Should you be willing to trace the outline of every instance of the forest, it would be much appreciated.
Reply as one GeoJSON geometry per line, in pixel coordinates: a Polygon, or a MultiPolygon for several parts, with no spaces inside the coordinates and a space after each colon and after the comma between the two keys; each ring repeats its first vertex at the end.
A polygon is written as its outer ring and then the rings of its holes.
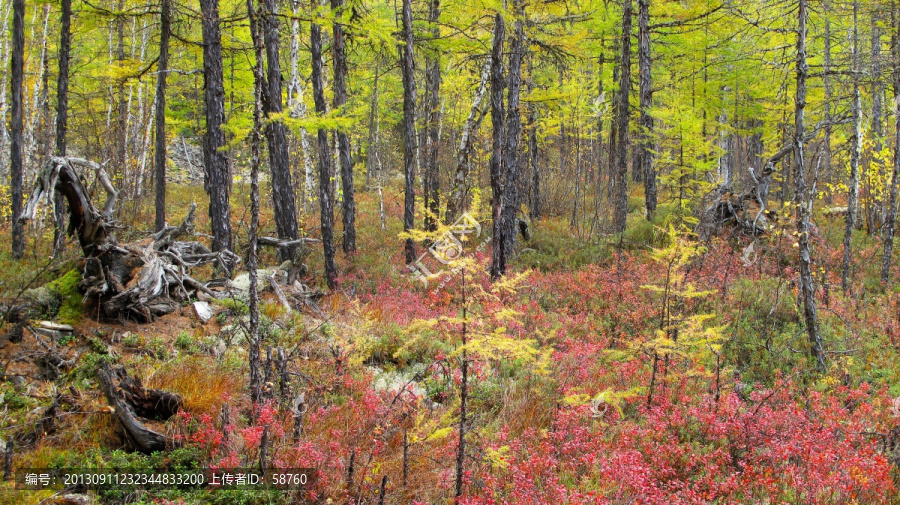
{"type": "Polygon", "coordinates": [[[5,504],[581,504],[886,504],[900,502],[900,261],[894,254],[900,164],[900,4],[893,0],[318,0],[0,0],[0,505],[5,504]]]}

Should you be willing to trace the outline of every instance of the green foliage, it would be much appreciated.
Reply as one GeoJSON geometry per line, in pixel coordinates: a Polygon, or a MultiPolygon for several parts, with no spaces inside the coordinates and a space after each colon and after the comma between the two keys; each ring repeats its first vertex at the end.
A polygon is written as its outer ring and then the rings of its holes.
{"type": "Polygon", "coordinates": [[[57,317],[60,323],[73,325],[78,324],[82,318],[82,295],[78,289],[78,286],[82,278],[81,274],[78,269],[73,268],[60,278],[47,284],[46,287],[56,294],[61,301],[57,317]]]}

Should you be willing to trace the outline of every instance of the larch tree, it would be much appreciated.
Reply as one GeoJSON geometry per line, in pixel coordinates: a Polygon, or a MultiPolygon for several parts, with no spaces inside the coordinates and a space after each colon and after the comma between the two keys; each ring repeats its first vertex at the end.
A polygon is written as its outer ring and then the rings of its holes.
{"type": "Polygon", "coordinates": [[[166,225],[166,172],[167,162],[166,119],[165,115],[166,107],[166,82],[168,69],[169,49],[169,41],[171,29],[171,23],[170,0],[161,0],[160,9],[160,33],[157,84],[156,91],[155,146],[155,227],[157,231],[162,230],[166,225]]]}
{"type": "MultiPolygon", "coordinates": [[[[425,110],[426,116],[423,183],[423,204],[428,211],[424,221],[425,230],[430,231],[435,230],[437,225],[436,220],[439,215],[440,201],[439,191],[440,187],[438,159],[439,149],[439,130],[441,118],[440,90],[441,80],[441,61],[439,49],[432,46],[426,54],[425,65],[425,110]]],[[[441,13],[440,0],[429,0],[428,14],[429,28],[429,34],[434,45],[440,35],[438,22],[441,13]]]]}
{"type": "Polygon", "coordinates": [[[859,193],[860,165],[862,146],[862,127],[859,70],[859,48],[858,15],[859,5],[858,0],[854,0],[853,5],[852,54],[853,94],[851,107],[854,127],[852,139],[850,166],[850,179],[848,183],[848,203],[845,218],[845,231],[843,241],[842,289],[847,294],[850,289],[850,281],[852,262],[852,233],[857,221],[859,193]]]}
{"type": "MultiPolygon", "coordinates": [[[[335,255],[333,232],[333,198],[330,190],[331,182],[333,176],[332,163],[327,129],[319,127],[317,134],[317,144],[319,184],[320,219],[325,269],[325,277],[328,287],[334,289],[337,285],[337,272],[334,259],[335,255]]],[[[323,117],[327,113],[323,79],[322,28],[318,23],[312,22],[310,30],[311,69],[312,88],[316,114],[323,117]]],[[[315,0],[313,5],[315,9],[315,0]]]]}
{"type": "Polygon", "coordinates": [[[25,4],[24,0],[13,0],[13,17],[11,37],[12,44],[10,77],[11,83],[10,118],[10,159],[12,230],[12,254],[15,259],[20,259],[24,256],[25,244],[24,223],[20,218],[23,208],[23,179],[24,175],[23,158],[23,101],[24,55],[25,44],[24,37],[24,30],[25,4]]]}
{"type": "MultiPolygon", "coordinates": [[[[66,156],[67,152],[68,106],[69,70],[71,46],[71,23],[72,7],[71,0],[61,0],[60,25],[60,43],[58,57],[57,97],[56,134],[56,152],[58,156],[66,156]]],[[[65,215],[65,200],[61,194],[57,193],[54,196],[54,220],[55,224],[54,237],[54,255],[62,252],[65,246],[65,231],[64,227],[65,215]]]]}
{"type": "MultiPolygon", "coordinates": [[[[415,113],[417,97],[416,93],[415,70],[414,57],[415,59],[411,0],[403,0],[401,16],[402,20],[402,33],[403,39],[400,49],[401,66],[403,87],[404,192],[403,231],[408,232],[414,228],[416,155],[416,138],[415,113]]],[[[416,249],[412,237],[407,237],[404,246],[406,264],[412,264],[416,258],[416,249]]]]}
{"type": "MultiPolygon", "coordinates": [[[[898,178],[900,178],[900,114],[895,114],[895,125],[894,154],[892,175],[890,180],[889,199],[883,234],[884,250],[881,273],[881,279],[884,284],[889,283],[892,252],[897,217],[898,195],[898,178]]],[[[893,68],[892,72],[894,99],[894,103],[900,103],[900,13],[896,4],[893,5],[892,14],[895,33],[892,39],[891,51],[893,68]]]]}
{"type": "Polygon", "coordinates": [[[507,96],[503,156],[503,187],[501,200],[503,205],[501,214],[502,226],[503,251],[507,259],[516,253],[518,213],[520,201],[518,191],[521,159],[519,143],[522,131],[520,100],[522,81],[522,64],[525,50],[524,11],[521,0],[516,0],[513,4],[515,19],[510,43],[507,74],[507,96]]]}
{"type": "Polygon", "coordinates": [[[793,169],[795,192],[794,199],[798,245],[800,297],[802,301],[804,320],[812,354],[820,371],[825,372],[824,349],[819,332],[818,317],[812,273],[812,264],[810,248],[810,235],[811,231],[810,220],[812,203],[805,177],[805,149],[806,137],[805,114],[807,102],[807,83],[809,72],[807,53],[808,0],[799,0],[796,57],[796,86],[794,120],[795,119],[793,169]]]}
{"type": "Polygon", "coordinates": [[[614,165],[610,167],[613,174],[613,230],[617,233],[625,232],[626,224],[628,198],[627,185],[627,174],[628,162],[627,157],[628,135],[630,108],[629,103],[629,95],[631,83],[631,40],[633,5],[633,0],[624,0],[622,15],[622,33],[620,41],[620,53],[618,65],[619,86],[616,98],[616,139],[614,159],[614,165]]]}
{"type": "Polygon", "coordinates": [[[657,178],[654,167],[653,156],[654,121],[651,112],[653,102],[651,49],[649,24],[650,18],[650,0],[638,0],[639,10],[638,21],[639,27],[638,48],[639,70],[640,120],[640,143],[636,146],[638,165],[635,169],[642,173],[644,182],[646,215],[647,219],[651,218],[656,211],[657,203],[657,178]]]}
{"type": "MultiPolygon", "coordinates": [[[[299,237],[295,196],[291,177],[287,138],[287,129],[284,123],[275,117],[283,113],[282,79],[280,63],[280,42],[277,0],[264,0],[265,13],[260,24],[265,43],[266,55],[266,83],[263,101],[265,111],[269,117],[265,128],[269,157],[274,215],[278,237],[296,241],[299,237]]],[[[283,259],[294,259],[297,245],[284,247],[279,253],[283,259]]]]}
{"type": "MultiPolygon", "coordinates": [[[[210,199],[209,208],[210,223],[212,234],[212,251],[232,250],[232,234],[230,216],[229,183],[228,166],[224,150],[226,143],[224,127],[225,119],[222,49],[218,0],[200,0],[203,40],[204,98],[206,109],[206,132],[204,140],[205,188],[210,199]]],[[[227,271],[231,270],[231,265],[219,265],[227,271]]]]}
{"type": "MultiPolygon", "coordinates": [[[[353,254],[356,250],[355,208],[354,181],[351,154],[350,138],[344,129],[338,129],[336,133],[337,137],[342,188],[342,222],[344,230],[342,244],[343,253],[353,254]]],[[[340,111],[347,104],[347,79],[348,73],[344,31],[344,26],[341,21],[344,14],[344,0],[331,0],[331,6],[336,20],[333,25],[333,41],[334,81],[333,85],[334,93],[334,108],[340,111]]]]}
{"type": "Polygon", "coordinates": [[[490,183],[492,191],[492,259],[490,269],[490,277],[495,280],[506,274],[506,257],[503,236],[502,216],[503,212],[503,176],[505,119],[503,97],[504,84],[503,71],[503,50],[505,35],[505,22],[502,14],[496,13],[495,18],[491,56],[491,91],[492,145],[489,165],[490,183]]]}

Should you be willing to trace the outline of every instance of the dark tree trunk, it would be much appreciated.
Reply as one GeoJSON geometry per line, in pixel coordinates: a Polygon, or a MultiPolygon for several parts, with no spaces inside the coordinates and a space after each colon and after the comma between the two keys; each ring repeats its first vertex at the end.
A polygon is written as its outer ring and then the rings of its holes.
{"type": "MultiPolygon", "coordinates": [[[[530,212],[532,221],[540,218],[541,207],[540,206],[540,173],[538,167],[538,151],[537,134],[536,107],[534,103],[528,102],[527,106],[528,114],[527,120],[529,165],[531,173],[531,187],[530,212]]],[[[529,77],[527,81],[527,93],[530,95],[533,91],[534,84],[533,73],[533,57],[529,57],[528,62],[528,69],[529,77]]]]}
{"type": "Polygon", "coordinates": [[[506,258],[504,246],[502,221],[503,201],[503,174],[505,122],[503,96],[504,81],[503,76],[503,47],[505,35],[505,23],[502,15],[498,13],[495,17],[495,21],[491,57],[491,114],[493,130],[492,135],[492,151],[490,159],[490,180],[492,191],[492,218],[493,222],[492,249],[492,259],[490,273],[492,280],[506,274],[506,258]]]}
{"type": "MultiPolygon", "coordinates": [[[[415,189],[414,185],[416,165],[416,143],[415,120],[416,94],[412,17],[411,0],[403,0],[402,9],[402,19],[404,42],[400,49],[402,74],[404,93],[403,107],[404,143],[404,231],[413,230],[414,222],[415,189]]],[[[415,244],[411,238],[407,238],[405,242],[405,257],[407,265],[413,263],[416,259],[415,244]]]]}
{"type": "MultiPolygon", "coordinates": [[[[127,147],[127,134],[128,106],[125,91],[126,78],[122,77],[118,79],[117,90],[117,110],[116,121],[117,127],[114,159],[115,163],[114,170],[120,173],[123,181],[129,181],[131,176],[127,169],[128,162],[127,147]]],[[[125,18],[122,14],[115,18],[115,28],[117,40],[116,51],[116,60],[119,65],[125,65],[125,49],[124,30],[125,18]]],[[[120,12],[124,12],[124,1],[120,0],[117,7],[120,12]]],[[[127,182],[122,185],[128,195],[129,190],[127,182]]]]}
{"type": "MultiPolygon", "coordinates": [[[[337,273],[334,260],[335,252],[333,236],[333,203],[330,183],[332,176],[332,169],[330,149],[327,130],[320,128],[317,133],[318,145],[319,190],[321,231],[325,268],[325,277],[328,287],[333,289],[336,285],[337,273]]],[[[315,23],[311,23],[311,77],[316,113],[320,116],[326,115],[326,104],[323,86],[323,67],[321,26],[315,23]]]]}
{"type": "MultiPolygon", "coordinates": [[[[830,74],[832,62],[831,47],[831,32],[830,15],[831,11],[830,0],[825,0],[823,6],[824,26],[824,73],[823,80],[825,115],[825,121],[830,122],[832,114],[832,102],[833,98],[832,82],[830,74]]],[[[826,180],[833,184],[832,161],[832,151],[831,140],[832,128],[830,124],[827,124],[824,131],[822,161],[822,165],[826,180]]],[[[831,191],[826,194],[827,201],[830,203],[831,199],[831,191]]]]}
{"type": "MultiPolygon", "coordinates": [[[[426,91],[425,104],[427,117],[423,190],[424,206],[431,213],[425,215],[424,226],[427,231],[435,231],[440,206],[439,191],[439,175],[438,158],[439,150],[440,94],[441,77],[440,66],[441,62],[439,52],[431,48],[426,58],[426,91]]],[[[435,41],[439,36],[439,30],[438,21],[441,13],[440,0],[429,0],[429,11],[430,35],[435,41]]]]}
{"type": "Polygon", "coordinates": [[[640,82],[640,109],[641,135],[640,145],[637,147],[639,166],[634,169],[641,172],[644,178],[646,215],[648,220],[652,218],[657,206],[657,194],[656,175],[653,165],[653,147],[654,121],[650,112],[653,97],[651,66],[651,54],[649,20],[650,0],[638,0],[639,6],[639,45],[638,49],[640,82]]]}
{"type": "Polygon", "coordinates": [[[612,169],[614,176],[614,204],[613,229],[617,234],[625,231],[626,225],[628,196],[627,191],[627,153],[629,113],[630,64],[632,18],[633,4],[632,0],[623,0],[623,20],[621,42],[621,52],[619,66],[619,87],[617,96],[616,117],[617,140],[616,144],[615,165],[612,169]]]}
{"type": "Polygon", "coordinates": [[[849,293],[850,285],[850,272],[852,264],[852,247],[851,242],[852,232],[856,224],[857,218],[859,191],[859,173],[861,153],[862,133],[862,126],[859,77],[858,78],[859,64],[858,17],[858,0],[853,2],[852,60],[853,78],[853,102],[851,108],[854,121],[854,132],[851,151],[850,170],[850,180],[848,184],[848,205],[845,220],[845,231],[843,243],[842,288],[845,293],[849,293]]]}
{"type": "MultiPolygon", "coordinates": [[[[616,157],[618,146],[618,130],[619,104],[618,93],[615,94],[611,102],[612,108],[612,118],[610,124],[610,132],[608,142],[608,177],[607,196],[611,204],[615,191],[617,175],[616,162],[616,157]]],[[[619,54],[615,54],[613,64],[612,81],[617,84],[619,82],[621,50],[619,54]]],[[[622,35],[619,35],[620,40],[622,35]]]]}
{"type": "MultiPolygon", "coordinates": [[[[264,41],[259,29],[259,19],[252,0],[247,0],[248,14],[250,21],[255,56],[254,75],[254,93],[253,126],[250,139],[251,169],[250,185],[251,219],[249,233],[247,263],[250,277],[249,296],[249,334],[250,340],[249,353],[249,383],[252,403],[255,409],[260,404],[262,379],[260,366],[259,319],[258,272],[258,237],[260,204],[259,197],[259,180],[262,111],[265,81],[263,70],[264,48],[264,41]]],[[[257,413],[253,411],[254,419],[257,413]]]]}
{"type": "MultiPolygon", "coordinates": [[[[225,121],[221,34],[219,23],[218,0],[200,0],[202,19],[204,78],[204,96],[206,108],[206,131],[204,144],[205,188],[210,198],[209,211],[213,251],[232,250],[232,239],[230,213],[228,165],[224,151],[226,140],[223,126],[225,121]]],[[[227,272],[231,270],[231,265],[221,265],[227,272]]]]}
{"type": "MultiPolygon", "coordinates": [[[[898,182],[900,175],[900,114],[896,114],[895,119],[895,147],[893,165],[893,171],[890,186],[888,210],[884,226],[884,254],[881,275],[882,282],[887,283],[890,279],[890,268],[897,214],[898,182]]],[[[895,32],[892,38],[893,78],[894,98],[895,102],[900,101],[900,13],[895,5],[892,11],[892,19],[895,32]]]]}
{"type": "MultiPolygon", "coordinates": [[[[71,42],[70,31],[72,7],[71,0],[61,0],[60,31],[60,43],[58,60],[59,70],[57,84],[56,149],[57,156],[66,157],[66,146],[68,110],[69,65],[71,42]]],[[[59,194],[54,193],[54,220],[55,224],[54,237],[54,254],[59,254],[65,248],[65,208],[64,198],[59,194]]]]}
{"type": "Polygon", "coordinates": [[[166,102],[166,84],[168,65],[169,40],[171,27],[170,20],[170,0],[161,0],[161,20],[158,71],[158,76],[156,93],[155,158],[155,228],[158,232],[166,226],[166,159],[167,155],[166,138],[166,120],[165,116],[166,102]]]}
{"type": "MultiPolygon", "coordinates": [[[[349,138],[345,131],[337,130],[337,136],[343,195],[342,202],[342,219],[344,231],[342,245],[343,252],[350,255],[356,251],[355,210],[354,179],[351,158],[351,150],[349,138]]],[[[334,84],[334,109],[339,110],[346,105],[347,98],[346,82],[348,73],[345,46],[344,28],[342,24],[335,22],[333,26],[334,84]]],[[[337,20],[340,18],[345,6],[343,0],[331,0],[331,5],[337,20]]]]}
{"type": "Polygon", "coordinates": [[[811,266],[811,258],[809,241],[811,201],[804,174],[805,116],[807,93],[806,87],[809,68],[807,61],[807,48],[806,44],[808,12],[808,0],[799,0],[798,20],[797,60],[796,65],[797,79],[795,105],[794,157],[793,163],[795,191],[796,222],[798,237],[800,284],[800,295],[803,302],[804,319],[813,357],[820,371],[825,372],[824,352],[818,329],[818,320],[811,266]]]}
{"type": "MultiPolygon", "coordinates": [[[[299,239],[295,198],[290,170],[286,126],[279,120],[269,121],[264,131],[267,137],[276,230],[279,237],[294,240],[299,239]]],[[[265,42],[267,65],[267,91],[264,96],[264,105],[269,116],[281,114],[283,110],[282,97],[282,79],[279,56],[279,23],[277,15],[277,0],[264,0],[266,12],[262,29],[265,42]]],[[[283,259],[293,259],[297,246],[290,246],[279,250],[279,256],[283,259]]]]}
{"type": "Polygon", "coordinates": [[[521,78],[521,71],[524,49],[524,23],[522,19],[524,13],[522,7],[521,0],[516,0],[513,5],[517,16],[514,26],[509,55],[509,64],[507,80],[508,86],[508,94],[506,114],[504,156],[503,196],[502,223],[503,251],[507,257],[514,255],[516,250],[519,201],[518,189],[519,177],[519,143],[522,127],[520,110],[521,78]]]}
{"type": "Polygon", "coordinates": [[[24,254],[25,246],[24,223],[20,218],[23,208],[23,107],[24,47],[24,15],[25,5],[24,0],[13,0],[13,8],[11,70],[11,90],[10,113],[11,150],[10,158],[12,230],[12,253],[14,258],[21,259],[24,254]]]}

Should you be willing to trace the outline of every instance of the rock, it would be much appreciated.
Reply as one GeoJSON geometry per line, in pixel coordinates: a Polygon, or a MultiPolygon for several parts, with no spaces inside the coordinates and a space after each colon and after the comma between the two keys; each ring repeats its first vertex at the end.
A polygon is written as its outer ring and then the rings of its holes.
{"type": "Polygon", "coordinates": [[[200,301],[205,302],[209,302],[213,300],[214,300],[214,298],[203,291],[197,291],[196,296],[196,298],[200,301]]]}
{"type": "Polygon", "coordinates": [[[200,321],[204,324],[208,323],[213,317],[214,313],[211,307],[208,302],[204,301],[197,301],[192,304],[195,313],[200,321]]]}
{"type": "Polygon", "coordinates": [[[27,290],[22,294],[22,298],[42,308],[49,314],[56,314],[60,307],[62,301],[60,296],[55,292],[46,286],[27,290]]]}
{"type": "MultiPolygon", "coordinates": [[[[269,269],[257,269],[257,275],[258,289],[260,292],[270,288],[270,278],[274,275],[278,283],[283,285],[287,283],[288,273],[280,268],[271,268],[269,269]]],[[[243,272],[229,282],[230,287],[234,296],[243,301],[249,301],[250,276],[248,272],[243,272]]]]}

